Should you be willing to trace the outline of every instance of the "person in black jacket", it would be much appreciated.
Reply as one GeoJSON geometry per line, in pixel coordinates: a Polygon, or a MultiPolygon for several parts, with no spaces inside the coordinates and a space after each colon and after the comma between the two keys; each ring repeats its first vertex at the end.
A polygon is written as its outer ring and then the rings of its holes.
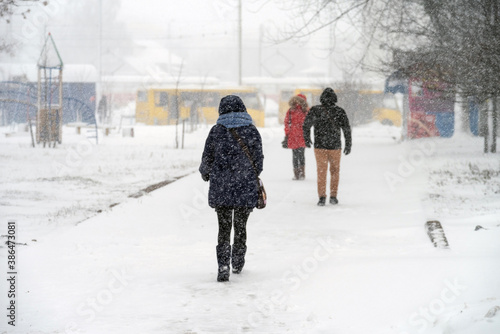
{"type": "Polygon", "coordinates": [[[240,273],[245,263],[246,245],[246,224],[252,210],[256,207],[258,198],[258,187],[256,174],[260,175],[263,169],[263,154],[261,137],[250,116],[247,112],[244,103],[238,96],[229,95],[221,99],[219,107],[219,118],[207,137],[201,163],[199,170],[204,181],[210,181],[209,194],[209,206],[216,209],[219,224],[218,243],[216,250],[218,265],[218,281],[229,281],[229,266],[231,261],[233,273],[240,273]],[[233,129],[247,146],[254,161],[256,170],[232,133],[233,129]],[[233,223],[235,231],[232,250],[230,244],[230,236],[233,223]]]}
{"type": "Polygon", "coordinates": [[[344,154],[348,155],[350,153],[352,144],[351,131],[348,118],[345,111],[336,105],[337,101],[337,96],[332,88],[326,88],[322,93],[320,97],[320,105],[313,106],[310,110],[304,122],[303,128],[304,138],[307,147],[311,147],[311,140],[310,135],[311,127],[314,126],[314,149],[317,165],[317,184],[319,200],[318,205],[324,207],[326,200],[326,182],[328,167],[330,163],[330,204],[338,204],[337,194],[338,190],[340,161],[342,145],[340,131],[343,131],[345,142],[344,154]]]}

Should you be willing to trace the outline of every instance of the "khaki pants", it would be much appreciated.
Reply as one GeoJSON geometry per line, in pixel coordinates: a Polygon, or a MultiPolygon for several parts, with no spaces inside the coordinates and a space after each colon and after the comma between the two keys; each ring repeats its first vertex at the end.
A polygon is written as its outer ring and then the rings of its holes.
{"type": "Polygon", "coordinates": [[[339,182],[339,177],[341,154],[341,150],[314,149],[317,165],[317,179],[318,197],[326,197],[326,186],[327,178],[328,164],[330,164],[330,197],[337,197],[338,186],[339,182]]]}

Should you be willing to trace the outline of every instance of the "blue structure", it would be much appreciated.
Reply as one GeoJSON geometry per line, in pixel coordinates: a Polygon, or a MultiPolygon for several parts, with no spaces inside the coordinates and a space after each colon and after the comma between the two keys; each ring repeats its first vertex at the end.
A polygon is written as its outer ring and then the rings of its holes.
{"type": "Polygon", "coordinates": [[[385,81],[384,93],[390,93],[395,94],[397,93],[408,94],[408,78],[400,69],[389,76],[385,81]]]}
{"type": "MultiPolygon", "coordinates": [[[[36,83],[32,82],[25,83],[7,81],[9,82],[0,82],[0,109],[2,113],[1,125],[6,125],[12,123],[26,123],[28,114],[33,121],[36,117],[37,89],[36,83]]],[[[85,82],[63,82],[63,117],[62,122],[65,124],[78,121],[93,124],[96,122],[96,105],[95,101],[96,97],[96,84],[85,82]]],[[[57,90],[55,93],[55,99],[59,99],[57,90]]]]}
{"type": "Polygon", "coordinates": [[[36,83],[4,82],[0,82],[0,109],[2,116],[0,121],[0,125],[5,125],[13,123],[26,123],[28,115],[33,119],[35,119],[37,110],[37,90],[36,83]]]}
{"type": "Polygon", "coordinates": [[[433,113],[428,113],[435,115],[435,125],[438,131],[440,136],[448,138],[453,136],[454,130],[454,118],[455,114],[453,111],[452,113],[448,112],[437,112],[433,113]]]}

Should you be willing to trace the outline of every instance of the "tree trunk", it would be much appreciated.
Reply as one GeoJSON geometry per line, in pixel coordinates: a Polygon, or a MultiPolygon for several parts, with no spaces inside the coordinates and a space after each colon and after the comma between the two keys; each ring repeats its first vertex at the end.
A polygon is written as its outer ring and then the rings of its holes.
{"type": "Polygon", "coordinates": [[[469,107],[468,98],[465,93],[461,88],[455,95],[455,102],[454,111],[455,115],[454,119],[454,136],[458,136],[464,134],[470,134],[469,117],[469,107]]]}
{"type": "Polygon", "coordinates": [[[496,142],[497,134],[498,118],[497,103],[497,99],[496,97],[492,99],[492,139],[491,149],[490,152],[492,153],[496,153],[496,142]]]}
{"type": "Polygon", "coordinates": [[[471,133],[470,126],[470,109],[469,98],[467,97],[463,97],[462,104],[461,116],[461,120],[462,132],[465,133],[469,134],[471,133]]]}
{"type": "Polygon", "coordinates": [[[483,152],[488,154],[489,150],[489,145],[488,141],[489,137],[489,103],[485,101],[483,111],[483,117],[481,117],[481,129],[482,129],[481,133],[484,137],[484,148],[483,152]]]}

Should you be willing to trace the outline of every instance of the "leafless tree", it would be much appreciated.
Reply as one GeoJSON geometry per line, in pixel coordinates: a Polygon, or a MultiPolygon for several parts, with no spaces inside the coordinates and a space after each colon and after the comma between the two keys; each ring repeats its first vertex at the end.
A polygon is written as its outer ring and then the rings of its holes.
{"type": "Polygon", "coordinates": [[[374,48],[389,51],[389,57],[381,60],[373,69],[387,71],[392,71],[419,61],[427,63],[433,68],[438,64],[445,68],[453,69],[446,78],[456,84],[460,83],[462,89],[466,89],[469,94],[474,94],[483,100],[499,94],[498,73],[500,62],[500,31],[499,4],[498,0],[305,0],[289,0],[287,7],[291,14],[289,25],[281,30],[280,40],[304,38],[320,30],[345,20],[358,29],[360,37],[350,42],[365,45],[365,54],[374,48]],[[484,87],[478,86],[478,82],[487,80],[484,87]]]}
{"type": "Polygon", "coordinates": [[[30,6],[37,2],[41,2],[43,5],[47,5],[49,1],[33,0],[0,0],[0,18],[10,22],[10,17],[15,14],[20,15],[26,20],[27,15],[30,11],[29,6],[30,6]]]}
{"type": "MultiPolygon", "coordinates": [[[[473,97],[481,103],[489,99],[493,101],[493,140],[496,139],[497,114],[496,109],[496,99],[500,94],[500,16],[500,4],[498,0],[305,0],[291,0],[292,23],[283,31],[282,39],[302,38],[328,26],[335,25],[344,20],[357,27],[361,37],[351,41],[365,46],[364,55],[356,61],[366,68],[387,73],[402,69],[409,68],[427,73],[431,72],[459,93],[464,101],[467,97],[473,97]],[[374,66],[365,62],[366,55],[374,49],[387,51],[374,66]]],[[[496,150],[494,141],[491,150],[496,150]]]]}
{"type": "Polygon", "coordinates": [[[446,82],[457,91],[461,101],[466,101],[472,97],[480,104],[484,104],[488,100],[492,101],[491,111],[492,117],[492,142],[490,148],[488,142],[489,133],[488,124],[488,107],[482,118],[483,134],[485,138],[485,152],[496,152],[496,141],[498,120],[496,106],[496,101],[500,93],[500,79],[498,75],[500,68],[500,6],[497,0],[422,0],[420,4],[426,14],[429,23],[425,30],[420,31],[421,35],[425,36],[426,42],[419,46],[404,51],[400,48],[393,48],[393,58],[387,63],[393,68],[401,68],[416,63],[423,64],[422,70],[427,72],[439,69],[439,79],[446,82]]]}
{"type": "MultiPolygon", "coordinates": [[[[30,12],[30,6],[36,3],[40,3],[45,6],[48,4],[48,1],[36,0],[0,0],[0,21],[4,21],[7,23],[11,23],[11,17],[15,15],[20,15],[24,19],[26,19],[30,12]]],[[[0,53],[7,52],[12,52],[13,44],[7,42],[0,38],[0,53]]]]}

